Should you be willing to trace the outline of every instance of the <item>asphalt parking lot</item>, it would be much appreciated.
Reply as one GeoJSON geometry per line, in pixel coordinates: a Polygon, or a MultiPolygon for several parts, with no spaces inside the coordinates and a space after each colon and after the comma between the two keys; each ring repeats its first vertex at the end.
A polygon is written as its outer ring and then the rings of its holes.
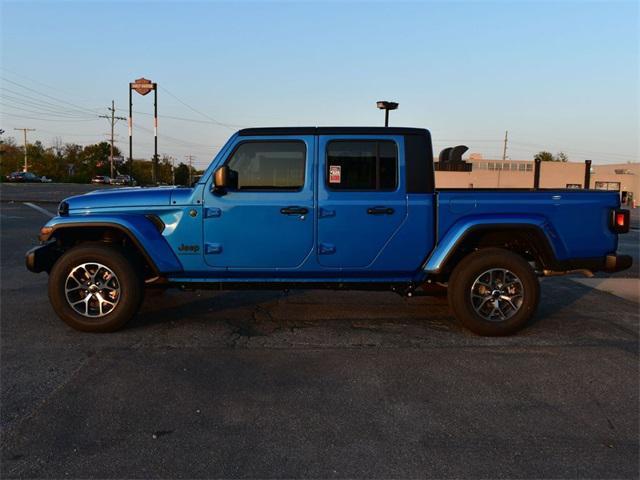
{"type": "MultiPolygon", "coordinates": [[[[443,297],[402,298],[391,293],[306,291],[290,292],[170,292],[148,296],[137,319],[116,334],[94,335],[73,331],[56,318],[47,300],[46,274],[33,275],[24,268],[23,253],[35,243],[38,230],[48,217],[24,201],[54,212],[56,196],[69,190],[68,186],[1,186],[0,410],[2,478],[160,478],[232,477],[253,478],[344,477],[409,478],[421,477],[492,478],[637,478],[639,474],[639,303],[562,277],[543,279],[541,306],[531,327],[509,338],[481,338],[464,331],[454,321],[443,297]]],[[[635,229],[621,240],[620,251],[634,255],[635,267],[615,277],[637,283],[639,231],[635,229]]]]}

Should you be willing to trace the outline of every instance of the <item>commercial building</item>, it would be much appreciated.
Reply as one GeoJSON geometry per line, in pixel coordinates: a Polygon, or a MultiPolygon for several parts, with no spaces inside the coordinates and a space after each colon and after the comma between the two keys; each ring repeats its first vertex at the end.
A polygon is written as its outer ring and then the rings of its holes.
{"type": "MultiPolygon", "coordinates": [[[[465,162],[465,167],[454,171],[442,171],[436,165],[436,185],[441,188],[531,188],[534,184],[534,160],[494,160],[484,159],[477,154],[472,154],[465,162]]],[[[590,171],[590,188],[597,189],[619,191],[623,202],[631,205],[633,198],[640,206],[640,162],[619,164],[592,164],[590,171]]],[[[585,163],[571,162],[541,162],[539,188],[583,188],[585,180],[585,163]]]]}

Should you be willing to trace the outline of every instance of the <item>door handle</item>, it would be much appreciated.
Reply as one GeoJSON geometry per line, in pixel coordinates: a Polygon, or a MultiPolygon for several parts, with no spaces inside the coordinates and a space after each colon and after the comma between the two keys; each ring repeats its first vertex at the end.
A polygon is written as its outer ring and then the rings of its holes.
{"type": "Polygon", "coordinates": [[[281,208],[280,213],[286,215],[306,215],[309,210],[305,207],[291,206],[289,207],[281,208]]]}
{"type": "Polygon", "coordinates": [[[367,213],[370,215],[391,215],[394,213],[394,209],[389,207],[373,207],[367,209],[367,213]]]}

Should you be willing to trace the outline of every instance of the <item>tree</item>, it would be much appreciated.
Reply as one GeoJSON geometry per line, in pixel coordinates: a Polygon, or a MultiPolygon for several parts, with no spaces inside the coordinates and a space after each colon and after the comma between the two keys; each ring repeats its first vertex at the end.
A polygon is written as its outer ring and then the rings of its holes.
{"type": "Polygon", "coordinates": [[[181,162],[175,169],[175,184],[178,185],[189,186],[189,166],[181,162]]]}
{"type": "Polygon", "coordinates": [[[23,162],[24,154],[22,148],[18,146],[14,138],[12,137],[2,139],[4,140],[0,144],[0,173],[2,180],[7,174],[20,169],[23,162]]]}
{"type": "Polygon", "coordinates": [[[158,174],[157,178],[159,184],[172,184],[173,180],[172,170],[173,168],[172,164],[173,158],[165,154],[163,154],[158,163],[158,174]]]}
{"type": "MultiPolygon", "coordinates": [[[[37,140],[27,145],[28,163],[28,169],[40,175],[46,176],[56,181],[83,183],[89,182],[94,175],[110,175],[110,144],[106,142],[101,142],[84,146],[73,143],[64,144],[61,138],[57,137],[52,140],[51,146],[46,146],[37,140]]],[[[24,147],[16,143],[15,138],[0,136],[0,182],[10,173],[22,170],[24,163],[24,147]]],[[[135,159],[132,163],[116,164],[116,174],[130,174],[129,168],[133,168],[131,174],[137,181],[139,185],[151,185],[152,161],[135,159]]],[[[173,158],[165,154],[158,161],[157,181],[161,184],[173,184],[173,158]]],[[[181,164],[175,171],[177,184],[189,185],[189,166],[181,164]]],[[[115,146],[114,156],[120,156],[120,150],[115,146]]],[[[192,170],[192,178],[199,173],[192,170]]]]}
{"type": "MultiPolygon", "coordinates": [[[[84,163],[91,176],[98,174],[104,175],[109,173],[110,169],[109,163],[110,149],[109,143],[105,142],[102,142],[84,147],[82,154],[84,163]]],[[[114,155],[119,155],[117,148],[114,148],[114,155]]]]}
{"type": "Polygon", "coordinates": [[[553,154],[547,151],[540,151],[534,156],[534,160],[547,161],[555,161],[553,154]]]}
{"type": "Polygon", "coordinates": [[[535,160],[554,162],[568,162],[568,156],[564,152],[560,152],[554,156],[551,152],[545,151],[539,151],[534,157],[535,160]]]}

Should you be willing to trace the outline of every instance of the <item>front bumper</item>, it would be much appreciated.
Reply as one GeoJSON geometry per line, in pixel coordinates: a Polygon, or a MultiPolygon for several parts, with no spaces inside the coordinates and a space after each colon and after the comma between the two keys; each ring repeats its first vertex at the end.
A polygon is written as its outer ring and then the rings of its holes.
{"type": "Polygon", "coordinates": [[[60,255],[60,253],[56,247],[56,242],[52,240],[29,250],[25,255],[25,261],[27,269],[35,273],[39,273],[43,271],[49,272],[51,268],[60,255]]]}

